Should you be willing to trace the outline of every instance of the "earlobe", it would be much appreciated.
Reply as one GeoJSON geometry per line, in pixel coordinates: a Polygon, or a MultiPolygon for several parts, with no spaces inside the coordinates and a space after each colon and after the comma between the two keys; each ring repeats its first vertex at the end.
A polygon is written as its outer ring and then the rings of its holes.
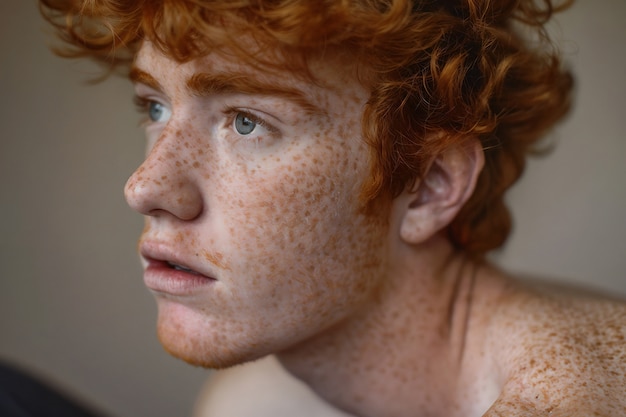
{"type": "Polygon", "coordinates": [[[449,149],[434,159],[426,173],[412,188],[406,190],[396,201],[401,207],[403,213],[400,228],[400,238],[408,244],[415,245],[426,241],[450,224],[474,191],[478,177],[484,165],[484,156],[480,142],[476,139],[466,141],[462,144],[449,149]]]}

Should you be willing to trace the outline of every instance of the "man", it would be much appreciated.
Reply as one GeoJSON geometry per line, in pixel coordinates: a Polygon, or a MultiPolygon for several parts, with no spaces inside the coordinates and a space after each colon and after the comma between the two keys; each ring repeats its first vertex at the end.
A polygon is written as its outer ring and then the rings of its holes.
{"type": "Polygon", "coordinates": [[[484,261],[484,253],[503,244],[510,224],[502,195],[521,173],[527,151],[568,109],[571,78],[550,51],[542,25],[559,6],[546,1],[542,8],[529,1],[362,1],[206,2],[178,1],[117,3],[105,1],[75,2],[45,0],[45,12],[73,48],[65,53],[90,56],[117,65],[129,65],[140,109],[144,112],[149,155],[127,183],[125,196],[132,207],[147,217],[140,245],[146,284],[157,298],[159,338],[169,352],[193,364],[211,368],[224,368],[274,354],[283,367],[333,406],[358,416],[618,416],[626,414],[626,305],[617,301],[527,287],[484,261]],[[535,31],[544,48],[530,47],[516,31],[522,22],[535,31]]]}

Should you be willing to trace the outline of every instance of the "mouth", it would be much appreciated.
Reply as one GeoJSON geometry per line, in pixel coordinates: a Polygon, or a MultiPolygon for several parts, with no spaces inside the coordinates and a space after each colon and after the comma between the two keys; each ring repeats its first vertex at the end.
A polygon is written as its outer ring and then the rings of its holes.
{"type": "Polygon", "coordinates": [[[177,271],[180,271],[185,272],[190,274],[202,276],[202,274],[187,267],[170,261],[166,261],[167,266],[177,271]]]}
{"type": "Polygon", "coordinates": [[[159,296],[173,296],[180,297],[196,295],[207,291],[217,280],[212,277],[202,273],[182,263],[169,260],[161,260],[144,257],[146,263],[146,267],[144,271],[144,283],[153,293],[159,296]]]}

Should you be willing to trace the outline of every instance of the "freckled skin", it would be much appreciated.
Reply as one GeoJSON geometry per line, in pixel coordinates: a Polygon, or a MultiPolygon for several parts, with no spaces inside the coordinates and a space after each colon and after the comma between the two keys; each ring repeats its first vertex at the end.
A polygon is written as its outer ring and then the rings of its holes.
{"type": "MultiPolygon", "coordinates": [[[[315,85],[286,74],[264,74],[216,54],[180,65],[144,43],[135,64],[155,78],[161,88],[137,85],[138,95],[163,104],[169,117],[147,125],[148,157],[128,181],[125,194],[130,205],[147,217],[139,248],[152,244],[165,248],[183,264],[216,280],[189,297],[157,293],[159,338],[167,350],[190,363],[213,368],[229,367],[274,353],[283,367],[333,405],[357,416],[509,416],[626,416],[626,304],[587,296],[552,295],[530,289],[485,264],[471,262],[451,247],[440,222],[452,203],[443,210],[427,209],[413,232],[403,237],[401,231],[412,211],[431,206],[408,191],[392,201],[389,210],[366,215],[358,196],[370,172],[367,147],[360,136],[360,120],[368,95],[364,87],[329,61],[312,68],[322,82],[315,85]],[[189,92],[187,81],[198,72],[237,72],[299,90],[323,113],[317,113],[281,97],[217,92],[203,97],[189,92]],[[236,132],[232,109],[263,119],[250,135],[236,132]]],[[[442,158],[450,178],[472,165],[455,153],[442,158]]],[[[450,186],[472,189],[473,183],[460,181],[450,186]]]]}
{"type": "MultiPolygon", "coordinates": [[[[147,127],[150,149],[147,159],[127,183],[127,196],[131,206],[148,215],[149,228],[141,240],[165,242],[181,253],[199,254],[198,262],[206,264],[218,282],[202,299],[185,302],[159,296],[159,336],[167,350],[193,363],[211,367],[228,366],[283,349],[295,341],[300,341],[343,319],[349,312],[366,304],[383,280],[381,251],[385,241],[379,237],[387,231],[384,223],[360,214],[361,204],[355,198],[364,180],[362,174],[368,167],[367,154],[358,130],[361,101],[341,97],[329,89],[316,97],[316,104],[327,111],[327,115],[313,117],[292,103],[233,95],[205,98],[192,97],[185,89],[185,81],[202,63],[178,65],[159,55],[147,45],[139,54],[137,65],[148,69],[163,86],[163,94],[172,105],[173,114],[166,125],[147,127]],[[225,104],[272,114],[284,123],[274,122],[281,131],[279,136],[263,132],[251,138],[242,137],[224,125],[222,109],[225,104]]],[[[363,99],[364,91],[354,82],[348,86],[338,79],[332,81],[363,99]]],[[[220,59],[209,57],[214,67],[220,66],[220,59]]]]}
{"type": "MultiPolygon", "coordinates": [[[[415,410],[424,410],[436,397],[435,387],[442,375],[429,376],[427,366],[415,355],[395,367],[392,346],[402,342],[389,325],[381,334],[386,344],[381,350],[383,354],[370,363],[361,361],[360,366],[347,368],[360,381],[373,372],[375,379],[367,384],[368,389],[354,395],[351,402],[371,406],[372,399],[409,386],[413,391],[413,401],[405,413],[393,413],[387,403],[383,413],[353,411],[353,415],[410,415],[512,417],[544,416],[581,417],[595,416],[618,417],[626,415],[626,309],[623,302],[611,300],[586,293],[571,293],[571,288],[554,286],[549,292],[509,279],[506,287],[497,298],[479,300],[477,292],[471,309],[479,314],[472,314],[465,338],[465,349],[460,362],[469,371],[458,374],[457,385],[468,388],[459,390],[458,403],[447,408],[438,403],[436,410],[416,415],[415,410]],[[415,380],[410,377],[416,373],[427,380],[431,394],[415,388],[415,380]],[[471,333],[481,334],[478,338],[471,333]]],[[[313,416],[344,417],[343,413],[318,405],[294,384],[286,385],[282,370],[265,360],[238,369],[219,372],[203,391],[196,408],[195,416],[230,415],[234,417],[290,415],[298,414],[304,404],[313,416]],[[273,384],[275,380],[281,384],[280,393],[263,392],[264,399],[270,394],[282,403],[279,408],[263,407],[264,402],[251,387],[257,384],[273,384]],[[222,399],[244,396],[250,404],[248,409],[236,408],[222,399]],[[284,414],[277,411],[287,409],[293,412],[284,414]]],[[[476,283],[478,290],[487,293],[502,279],[500,271],[485,269],[480,283],[476,283]]],[[[312,364],[316,370],[333,359],[320,354],[312,364]]],[[[409,336],[407,330],[416,326],[414,321],[403,325],[402,339],[409,336]]],[[[426,362],[437,361],[437,351],[431,351],[426,362]]],[[[395,320],[407,316],[397,312],[391,316],[395,320]]],[[[352,348],[362,355],[363,349],[356,343],[352,348]]],[[[339,391],[347,389],[344,380],[339,385],[339,391]]],[[[425,343],[423,337],[413,343],[425,343]]],[[[452,336],[451,343],[460,341],[452,336]]]]}
{"type": "Polygon", "coordinates": [[[485,415],[489,417],[511,415],[589,416],[626,416],[626,309],[623,302],[599,298],[583,293],[568,294],[566,289],[548,292],[536,288],[524,289],[512,293],[500,310],[500,319],[491,331],[499,362],[507,364],[506,379],[499,399],[485,415]],[[496,341],[496,333],[505,334],[519,343],[496,341]]]}

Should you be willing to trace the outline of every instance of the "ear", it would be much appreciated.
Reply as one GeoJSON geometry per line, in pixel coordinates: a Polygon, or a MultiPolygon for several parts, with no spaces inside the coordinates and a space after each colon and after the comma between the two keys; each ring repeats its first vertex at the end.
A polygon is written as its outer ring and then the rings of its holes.
{"type": "Polygon", "coordinates": [[[400,238],[408,244],[418,244],[424,242],[449,225],[474,191],[477,179],[484,165],[484,155],[480,142],[476,139],[471,139],[457,146],[450,148],[434,159],[425,175],[417,181],[413,188],[405,190],[402,195],[397,198],[396,203],[401,205],[400,238]]]}

